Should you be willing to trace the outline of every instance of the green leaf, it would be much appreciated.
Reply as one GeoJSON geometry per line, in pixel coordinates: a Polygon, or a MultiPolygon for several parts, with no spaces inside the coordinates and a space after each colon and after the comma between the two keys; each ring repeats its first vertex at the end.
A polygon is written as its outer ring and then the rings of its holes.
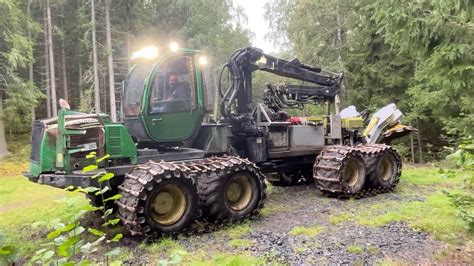
{"type": "Polygon", "coordinates": [[[56,238],[58,236],[62,233],[65,232],[67,232],[75,228],[78,224],[76,223],[71,223],[63,227],[59,228],[54,231],[50,232],[47,236],[48,239],[56,238]]]}
{"type": "Polygon", "coordinates": [[[96,207],[91,205],[87,205],[83,207],[83,210],[90,211],[95,211],[102,210],[103,208],[102,206],[98,207],[96,207]]]}
{"type": "Polygon", "coordinates": [[[121,233],[119,233],[115,235],[110,241],[111,242],[116,242],[121,241],[119,240],[123,238],[123,234],[121,233]]]}
{"type": "Polygon", "coordinates": [[[96,152],[90,152],[90,153],[86,155],[87,160],[88,159],[92,159],[95,158],[96,154],[96,152]]]}
{"type": "Polygon", "coordinates": [[[119,199],[123,196],[121,194],[117,194],[108,198],[104,199],[104,202],[115,200],[119,199]]]}
{"type": "Polygon", "coordinates": [[[67,240],[58,246],[57,250],[58,254],[64,257],[68,257],[70,248],[79,241],[79,238],[75,236],[68,238],[67,240]]]}
{"type": "Polygon", "coordinates": [[[111,209],[107,209],[104,213],[102,217],[102,219],[106,220],[107,217],[111,214],[112,214],[113,210],[112,207],[111,209]]]}
{"type": "Polygon", "coordinates": [[[116,219],[112,219],[107,221],[106,223],[102,224],[102,226],[115,225],[119,223],[120,221],[120,219],[118,218],[116,219]]]}
{"type": "Polygon", "coordinates": [[[60,229],[58,229],[56,230],[51,232],[47,235],[47,239],[50,239],[55,238],[61,234],[61,233],[60,229]]]}
{"type": "Polygon", "coordinates": [[[4,245],[6,246],[1,246],[0,249],[0,256],[12,255],[13,254],[16,252],[16,248],[14,246],[10,245],[4,245]]]}
{"type": "Polygon", "coordinates": [[[101,236],[105,235],[105,232],[103,232],[99,230],[92,228],[88,228],[88,231],[93,234],[97,236],[101,236]]]}
{"type": "Polygon", "coordinates": [[[114,174],[109,172],[103,175],[103,176],[99,178],[98,182],[101,183],[108,180],[112,179],[114,176],[114,174]]]}
{"type": "Polygon", "coordinates": [[[103,194],[109,190],[110,190],[110,187],[108,186],[104,186],[106,187],[102,188],[102,190],[96,192],[95,195],[97,196],[103,194]]]}
{"type": "Polygon", "coordinates": [[[114,256],[119,255],[121,251],[119,247],[116,247],[112,249],[103,255],[107,256],[114,256]]]}
{"type": "Polygon", "coordinates": [[[97,158],[97,163],[99,163],[110,157],[109,153],[108,155],[107,153],[106,155],[98,159],[97,158]]]}
{"type": "Polygon", "coordinates": [[[83,173],[85,173],[98,169],[98,166],[96,165],[87,165],[89,166],[85,166],[82,170],[83,173]]]}
{"type": "Polygon", "coordinates": [[[87,187],[83,189],[82,188],[82,192],[87,193],[91,193],[95,192],[99,190],[99,188],[95,187],[87,187]]]}
{"type": "Polygon", "coordinates": [[[46,261],[53,257],[54,253],[54,251],[50,250],[48,251],[43,253],[41,257],[43,261],[46,261]]]}

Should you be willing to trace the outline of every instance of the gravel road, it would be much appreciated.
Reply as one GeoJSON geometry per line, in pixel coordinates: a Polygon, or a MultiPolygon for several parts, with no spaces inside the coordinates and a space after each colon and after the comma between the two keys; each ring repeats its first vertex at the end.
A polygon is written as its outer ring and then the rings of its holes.
{"type": "MultiPolygon", "coordinates": [[[[428,264],[436,262],[434,258],[444,243],[432,239],[428,234],[411,229],[408,225],[402,222],[393,222],[380,227],[370,227],[347,221],[336,223],[330,221],[331,215],[356,213],[366,206],[389,204],[399,200],[407,200],[406,196],[401,195],[395,192],[357,200],[342,200],[323,196],[311,185],[301,185],[292,187],[271,187],[263,215],[243,225],[247,229],[237,236],[231,236],[225,228],[220,230],[195,236],[180,237],[175,241],[190,252],[196,251],[205,252],[211,255],[221,252],[241,253],[245,252],[257,257],[264,257],[266,261],[294,265],[335,264],[367,264],[372,265],[377,262],[391,260],[412,264],[417,263],[428,264]],[[299,226],[309,227],[320,226],[320,232],[313,236],[305,234],[296,235],[290,232],[293,228],[299,226]],[[244,245],[236,246],[231,243],[236,239],[244,241],[244,245]]],[[[417,196],[409,200],[424,200],[422,196],[417,196]]]]}

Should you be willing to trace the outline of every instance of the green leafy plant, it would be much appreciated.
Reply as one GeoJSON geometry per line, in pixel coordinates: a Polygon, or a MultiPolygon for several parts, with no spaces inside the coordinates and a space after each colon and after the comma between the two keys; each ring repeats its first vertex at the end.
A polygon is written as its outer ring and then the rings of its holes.
{"type": "MultiPolygon", "coordinates": [[[[53,229],[46,237],[49,241],[40,250],[36,251],[34,255],[31,259],[31,263],[74,265],[78,262],[85,264],[90,263],[92,255],[97,253],[101,244],[119,242],[123,235],[122,233],[110,234],[109,230],[111,226],[118,224],[120,219],[112,217],[113,208],[107,208],[107,203],[119,199],[122,195],[116,194],[111,196],[105,197],[105,193],[111,191],[110,180],[114,178],[114,174],[98,170],[98,164],[108,158],[108,155],[101,158],[96,158],[96,153],[91,153],[85,157],[92,160],[96,163],[83,168],[83,173],[92,173],[91,179],[96,180],[98,185],[85,188],[71,186],[65,189],[73,195],[79,193],[88,193],[100,198],[102,206],[85,205],[74,211],[73,215],[62,223],[58,218],[43,224],[49,226],[53,229]],[[90,212],[99,212],[103,222],[99,228],[89,227],[81,225],[81,219],[85,214],[90,212]]],[[[111,257],[118,255],[120,252],[120,248],[114,248],[104,253],[107,260],[111,257]]],[[[65,201],[69,207],[74,208],[77,197],[68,197],[65,201]]]]}
{"type": "Polygon", "coordinates": [[[5,237],[2,235],[0,235],[0,264],[11,265],[14,261],[18,253],[18,249],[15,246],[11,245],[5,243],[5,237]]]}
{"type": "MultiPolygon", "coordinates": [[[[458,146],[458,149],[448,156],[447,159],[456,161],[459,168],[445,172],[449,175],[462,175],[464,180],[463,185],[463,189],[472,192],[474,187],[474,139],[471,137],[465,140],[464,140],[462,144],[458,146]]],[[[471,193],[450,192],[444,191],[445,194],[450,198],[452,203],[459,211],[459,215],[462,220],[466,222],[469,232],[474,234],[474,198],[471,193]]]]}

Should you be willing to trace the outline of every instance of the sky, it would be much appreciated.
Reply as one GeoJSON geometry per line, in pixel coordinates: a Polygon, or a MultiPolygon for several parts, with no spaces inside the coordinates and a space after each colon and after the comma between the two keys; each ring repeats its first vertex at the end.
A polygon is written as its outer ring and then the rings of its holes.
{"type": "Polygon", "coordinates": [[[241,6],[247,16],[248,20],[247,25],[243,25],[254,33],[254,37],[252,41],[252,46],[262,49],[266,52],[277,52],[278,50],[273,44],[272,42],[265,40],[265,36],[269,31],[269,27],[267,22],[264,17],[265,10],[264,7],[268,0],[235,0],[235,3],[241,6]]]}

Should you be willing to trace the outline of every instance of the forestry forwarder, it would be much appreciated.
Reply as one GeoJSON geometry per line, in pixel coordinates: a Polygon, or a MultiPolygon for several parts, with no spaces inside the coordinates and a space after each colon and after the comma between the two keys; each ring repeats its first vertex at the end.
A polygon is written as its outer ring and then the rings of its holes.
{"type": "MultiPolygon", "coordinates": [[[[398,181],[401,169],[400,156],[389,146],[377,143],[405,134],[412,129],[399,124],[402,114],[392,103],[375,114],[364,131],[363,119],[352,106],[339,113],[338,95],[341,88],[342,74],[328,72],[316,67],[301,63],[296,59],[288,61],[265,54],[257,48],[244,48],[235,52],[221,72],[221,81],[227,68],[232,83],[224,92],[219,81],[220,104],[214,104],[215,91],[210,83],[207,58],[201,51],[180,49],[173,45],[158,57],[156,48],[148,48],[135,53],[135,62],[124,84],[124,92],[121,107],[122,123],[113,123],[107,114],[87,114],[69,110],[68,104],[63,101],[57,118],[38,120],[33,124],[31,162],[29,172],[25,174],[31,181],[60,188],[97,186],[96,179],[90,177],[101,171],[113,172],[116,177],[112,181],[111,193],[121,192],[122,197],[115,202],[124,227],[133,235],[172,234],[188,230],[196,221],[218,223],[242,220],[257,214],[263,206],[266,195],[265,172],[269,181],[275,184],[291,184],[314,178],[317,187],[324,191],[341,195],[356,195],[371,190],[391,190],[398,181]],[[304,82],[311,85],[267,85],[263,101],[252,108],[252,71],[261,70],[304,82]],[[307,104],[327,104],[327,115],[290,118],[284,108],[303,108],[307,104]],[[91,163],[85,156],[93,151],[99,156],[110,155],[108,159],[99,163],[99,169],[85,174],[80,170],[91,163]],[[222,119],[216,120],[218,105],[222,119]],[[332,115],[330,105],[336,106],[332,115]]],[[[87,195],[95,202],[94,195],[87,195]]]]}

